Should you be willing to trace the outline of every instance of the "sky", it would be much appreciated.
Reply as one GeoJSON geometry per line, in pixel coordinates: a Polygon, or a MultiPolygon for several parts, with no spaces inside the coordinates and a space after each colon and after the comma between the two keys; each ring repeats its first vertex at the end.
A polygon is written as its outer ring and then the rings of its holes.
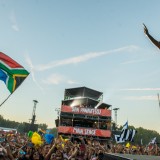
{"type": "MultiPolygon", "coordinates": [[[[55,127],[55,120],[57,116],[56,108],[60,108],[62,100],[64,99],[64,90],[70,88],[82,87],[84,86],[98,91],[103,92],[103,102],[112,105],[112,108],[120,108],[117,112],[117,125],[123,125],[128,119],[128,124],[134,126],[156,131],[160,133],[160,109],[157,95],[160,91],[160,52],[149,40],[145,35],[143,29],[143,23],[147,26],[150,34],[158,40],[160,40],[160,12],[159,8],[160,4],[160,0],[140,0],[131,1],[125,0],[120,1],[116,0],[53,0],[0,0],[0,19],[1,23],[0,28],[0,51],[6,54],[22,65],[30,74],[20,86],[0,108],[0,114],[6,119],[21,122],[28,122],[32,117],[32,113],[34,104],[33,100],[37,100],[36,109],[36,123],[44,123],[51,127],[55,127]]],[[[10,93],[3,82],[4,81],[0,81],[0,104],[4,101],[10,93]]],[[[115,120],[115,115],[112,111],[113,120],[115,120]]]]}

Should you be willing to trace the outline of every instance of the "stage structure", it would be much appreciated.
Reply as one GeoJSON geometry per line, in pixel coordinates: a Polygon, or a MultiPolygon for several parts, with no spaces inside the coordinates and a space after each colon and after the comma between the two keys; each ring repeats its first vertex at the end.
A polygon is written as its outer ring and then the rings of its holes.
{"type": "Polygon", "coordinates": [[[38,124],[35,124],[36,120],[36,116],[35,112],[36,110],[36,106],[38,102],[37,100],[33,100],[34,103],[32,115],[32,119],[30,119],[31,122],[30,123],[26,123],[25,121],[24,126],[24,131],[25,133],[31,131],[35,132],[36,131],[38,130],[38,124]]]}
{"type": "Polygon", "coordinates": [[[56,125],[58,129],[58,134],[66,136],[70,136],[77,137],[77,136],[92,137],[95,139],[108,140],[111,138],[111,110],[109,109],[111,105],[104,103],[103,102],[103,93],[86,87],[80,87],[78,88],[73,88],[65,89],[64,98],[64,100],[62,100],[62,103],[59,115],[58,114],[59,119],[56,120],[56,125]]]}

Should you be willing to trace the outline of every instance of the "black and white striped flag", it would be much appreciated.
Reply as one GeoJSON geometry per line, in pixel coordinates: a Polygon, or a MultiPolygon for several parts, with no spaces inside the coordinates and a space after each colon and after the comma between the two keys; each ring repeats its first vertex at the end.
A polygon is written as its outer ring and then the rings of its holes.
{"type": "Polygon", "coordinates": [[[122,130],[122,131],[120,135],[115,135],[115,139],[117,143],[122,143],[126,141],[134,142],[133,141],[133,139],[137,131],[134,129],[126,129],[122,130]]]}
{"type": "Polygon", "coordinates": [[[128,141],[133,142],[134,137],[137,132],[135,129],[129,129],[129,135],[127,139],[125,140],[128,141]]]}
{"type": "Polygon", "coordinates": [[[124,141],[120,135],[115,135],[115,139],[116,143],[121,143],[125,142],[125,139],[124,141]]]}

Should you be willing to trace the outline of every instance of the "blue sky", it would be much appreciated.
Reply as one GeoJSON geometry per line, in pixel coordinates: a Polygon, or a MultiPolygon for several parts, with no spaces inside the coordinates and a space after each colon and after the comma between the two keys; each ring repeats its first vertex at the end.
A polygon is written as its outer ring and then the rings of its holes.
{"type": "MultiPolygon", "coordinates": [[[[57,116],[55,109],[60,107],[64,94],[64,89],[85,86],[103,92],[103,101],[108,104],[112,105],[112,109],[119,107],[117,121],[119,125],[122,125],[128,120],[129,125],[158,131],[160,134],[160,110],[157,95],[160,91],[160,87],[159,83],[160,77],[160,51],[154,46],[151,43],[144,34],[142,23],[145,23],[151,33],[155,38],[160,39],[160,21],[158,15],[160,15],[159,10],[160,1],[156,0],[153,1],[139,0],[130,1],[126,0],[121,1],[115,0],[83,0],[79,1],[71,0],[62,0],[58,1],[54,0],[48,0],[44,1],[36,0],[29,0],[25,1],[19,0],[0,0],[0,18],[1,22],[0,29],[1,33],[0,44],[0,51],[8,55],[22,65],[31,73],[15,92],[0,108],[0,113],[4,118],[21,122],[28,122],[32,115],[33,105],[33,99],[38,101],[36,109],[36,117],[37,123],[46,123],[50,127],[56,126],[54,121],[57,116]]],[[[0,103],[10,94],[5,85],[1,80],[0,85],[0,103]]],[[[114,111],[113,113],[113,121],[114,119],[114,111]]]]}

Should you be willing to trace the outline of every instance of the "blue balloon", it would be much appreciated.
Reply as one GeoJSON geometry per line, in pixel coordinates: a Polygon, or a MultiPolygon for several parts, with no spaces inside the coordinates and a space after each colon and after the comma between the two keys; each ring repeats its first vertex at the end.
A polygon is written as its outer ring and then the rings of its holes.
{"type": "Polygon", "coordinates": [[[46,142],[46,143],[51,144],[52,140],[54,139],[54,135],[52,134],[46,134],[45,133],[44,138],[46,142]]]}

